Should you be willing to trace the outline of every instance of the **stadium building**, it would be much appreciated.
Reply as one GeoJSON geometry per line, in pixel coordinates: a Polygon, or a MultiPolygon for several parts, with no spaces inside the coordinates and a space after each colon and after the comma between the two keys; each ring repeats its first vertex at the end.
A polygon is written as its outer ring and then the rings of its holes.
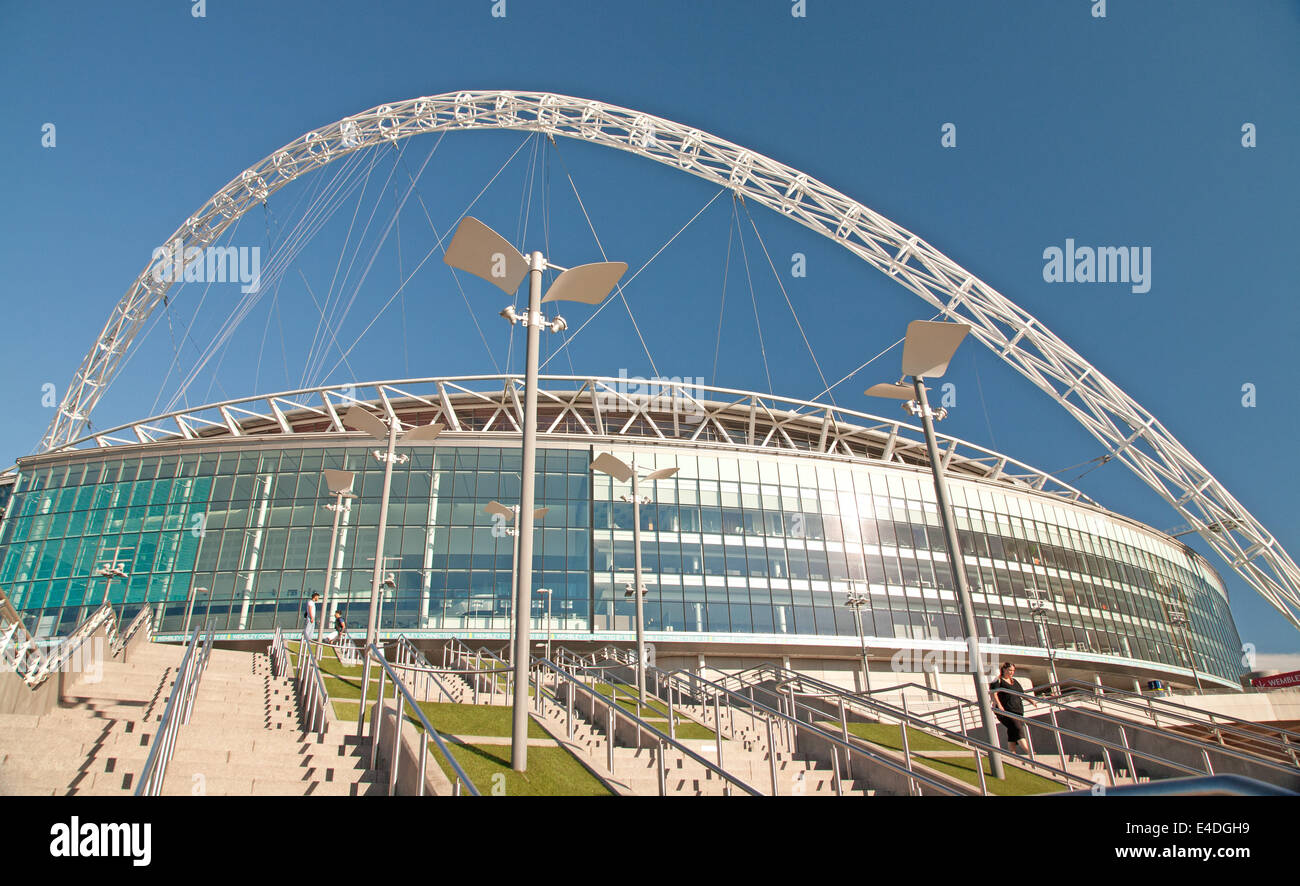
{"type": "MultiPolygon", "coordinates": [[[[483,506],[518,501],[523,379],[502,376],[409,381],[308,391],[221,403],[99,432],[71,447],[22,459],[0,538],[0,583],[39,635],[66,634],[107,597],[128,620],[140,606],[155,606],[161,640],[206,623],[226,642],[269,640],[276,626],[300,630],[305,599],[316,591],[362,636],[369,606],[383,472],[370,437],[345,428],[339,416],[357,401],[410,427],[441,421],[447,429],[435,443],[404,448],[410,459],[395,468],[387,534],[381,637],[407,636],[429,645],[449,637],[506,641],[510,634],[513,539],[483,506]],[[355,471],[354,498],[342,518],[333,587],[325,588],[332,522],[323,469],[355,471]]],[[[959,612],[920,429],[902,422],[768,395],[668,382],[629,393],[626,378],[542,377],[539,411],[536,506],[549,508],[535,533],[534,588],[533,636],[579,648],[633,640],[635,605],[629,594],[634,557],[630,487],[590,468],[594,456],[607,451],[648,468],[678,467],[677,475],[641,487],[654,501],[641,509],[647,638],[661,663],[731,669],[767,659],[851,685],[859,680],[861,639],[847,599],[853,591],[870,595],[860,614],[876,687],[911,679],[968,692],[959,612]]],[[[978,624],[989,656],[1014,660],[1034,683],[1046,682],[1051,658],[1061,678],[1095,680],[1125,688],[1151,679],[1239,687],[1239,642],[1222,580],[1204,558],[1172,537],[1101,507],[1067,484],[999,453],[943,436],[940,441],[978,624]],[[1173,609],[1187,612],[1186,631],[1170,622],[1173,609]],[[1031,608],[1035,595],[1047,601],[1037,620],[1031,608]]]]}

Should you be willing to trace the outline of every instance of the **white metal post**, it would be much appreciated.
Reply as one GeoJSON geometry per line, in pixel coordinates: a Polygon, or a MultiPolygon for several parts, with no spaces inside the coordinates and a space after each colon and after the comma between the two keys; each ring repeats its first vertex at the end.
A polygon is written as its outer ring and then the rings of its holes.
{"type": "Polygon", "coordinates": [[[337,552],[337,544],[340,521],[343,508],[344,493],[340,491],[335,493],[334,513],[325,581],[325,590],[321,614],[322,630],[318,632],[317,641],[316,657],[318,662],[322,659],[323,651],[323,622],[329,609],[332,576],[337,552]]]}
{"type": "MultiPolygon", "coordinates": [[[[998,748],[998,736],[993,716],[989,690],[982,672],[976,622],[964,565],[944,483],[942,467],[936,444],[932,418],[922,377],[916,376],[913,380],[923,425],[950,565],[958,595],[967,642],[968,655],[987,741],[994,748],[998,748]]],[[[989,750],[990,767],[994,778],[1004,778],[1001,756],[997,750],[989,750]]]]}
{"type": "Polygon", "coordinates": [[[640,529],[640,506],[641,502],[635,456],[631,461],[632,477],[634,564],[634,582],[633,593],[635,600],[636,624],[636,644],[637,658],[636,677],[639,701],[643,706],[646,702],[645,677],[644,607],[642,588],[642,565],[640,529]]]}
{"type": "Polygon", "coordinates": [[[384,554],[386,527],[397,438],[400,430],[400,422],[393,416],[389,421],[389,429],[384,467],[384,472],[374,570],[372,577],[372,584],[366,640],[367,647],[378,642],[378,621],[382,576],[384,565],[384,554]]]}
{"type": "Polygon", "coordinates": [[[533,538],[538,359],[541,316],[542,277],[546,263],[541,253],[534,251],[529,258],[529,299],[527,316],[525,406],[522,449],[521,492],[520,509],[517,521],[518,545],[517,585],[515,591],[514,683],[512,725],[511,763],[514,771],[526,771],[527,761],[529,661],[529,630],[530,626],[533,538]]]}

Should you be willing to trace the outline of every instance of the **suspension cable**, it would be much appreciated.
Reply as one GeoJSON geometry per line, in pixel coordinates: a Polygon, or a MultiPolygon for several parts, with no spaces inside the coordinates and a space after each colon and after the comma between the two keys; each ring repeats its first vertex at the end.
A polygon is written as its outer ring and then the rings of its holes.
{"type": "Polygon", "coordinates": [[[711,381],[711,385],[716,385],[722,328],[727,290],[732,243],[737,222],[735,196],[733,193],[732,204],[732,212],[728,230],[728,239],[724,269],[719,315],[715,345],[715,353],[711,381]]]}
{"type": "MultiPolygon", "coordinates": [[[[784,298],[790,310],[823,385],[827,385],[826,379],[814,352],[776,268],[746,204],[742,201],[742,207],[753,228],[784,298]]],[[[837,405],[832,394],[831,399],[832,405],[837,405]]],[[[830,394],[829,385],[825,393],[830,394]]]]}
{"type": "Polygon", "coordinates": [[[755,293],[748,261],[744,235],[742,229],[739,241],[751,299],[760,347],[760,352],[769,393],[773,393],[773,388],[767,359],[764,339],[761,326],[761,320],[757,306],[755,293]]]}

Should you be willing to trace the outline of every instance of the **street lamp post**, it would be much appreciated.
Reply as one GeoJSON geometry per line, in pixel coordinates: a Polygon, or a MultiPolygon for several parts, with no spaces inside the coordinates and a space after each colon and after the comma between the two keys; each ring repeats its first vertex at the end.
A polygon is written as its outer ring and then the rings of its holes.
{"type": "Polygon", "coordinates": [[[337,555],[337,547],[341,516],[349,510],[345,500],[356,497],[351,491],[354,480],[353,472],[325,468],[324,474],[328,488],[335,501],[324,506],[333,512],[332,530],[325,579],[325,591],[318,628],[316,657],[319,662],[323,654],[324,619],[328,616],[333,574],[337,555]]]}
{"type": "Polygon", "coordinates": [[[865,593],[854,588],[849,594],[844,604],[853,611],[857,631],[861,646],[863,683],[864,691],[870,693],[871,689],[869,673],[869,664],[868,649],[862,624],[861,609],[869,604],[869,596],[865,593]]]}
{"type": "Polygon", "coordinates": [[[380,591],[383,577],[383,565],[387,518],[391,489],[393,465],[398,462],[404,463],[409,457],[405,455],[398,456],[395,451],[399,441],[404,445],[431,444],[444,428],[441,423],[418,427],[403,433],[400,420],[394,413],[390,420],[383,421],[358,405],[353,405],[342,418],[345,425],[365,432],[377,440],[386,440],[386,452],[375,451],[374,456],[385,465],[382,489],[375,560],[365,643],[367,648],[377,641],[380,591]]]}
{"type": "Polygon", "coordinates": [[[1047,604],[1050,600],[1050,593],[1037,588],[1027,588],[1031,616],[1036,622],[1048,656],[1050,676],[1053,692],[1059,694],[1059,683],[1055,660],[1055,653],[1050,641],[1050,635],[1047,628],[1047,622],[1050,617],[1047,604]]]}
{"type": "Polygon", "coordinates": [[[1169,624],[1180,628],[1189,663],[1192,670],[1198,693],[1203,693],[1203,688],[1196,665],[1189,639],[1187,630],[1189,623],[1189,619],[1184,609],[1180,606],[1167,606],[1169,624]]]}
{"type": "Polygon", "coordinates": [[[547,637],[545,647],[545,656],[548,661],[551,657],[551,607],[553,595],[552,589],[548,588],[538,588],[536,593],[546,595],[546,633],[547,637]]]}
{"type": "Polygon", "coordinates": [[[208,593],[209,589],[205,587],[195,587],[191,589],[189,597],[184,624],[183,633],[188,636],[190,628],[192,612],[196,598],[197,593],[208,593]]]}
{"type": "MultiPolygon", "coordinates": [[[[930,410],[923,379],[942,377],[956,349],[971,327],[963,324],[917,320],[909,324],[904,345],[902,368],[904,377],[911,376],[914,400],[904,406],[921,419],[949,558],[967,639],[968,654],[987,742],[996,749],[999,739],[993,715],[989,689],[982,671],[977,628],[967,577],[949,502],[933,426],[936,415],[930,410]]],[[[867,391],[867,395],[909,400],[907,385],[900,383],[874,385],[867,391]]],[[[995,779],[1005,778],[1000,752],[989,751],[990,768],[995,779]]],[[[937,419],[946,416],[946,409],[941,409],[937,419]]]]}
{"type": "MultiPolygon", "coordinates": [[[[125,564],[119,562],[115,560],[102,562],[95,574],[106,578],[104,594],[101,602],[101,606],[109,602],[109,589],[114,578],[125,578],[129,577],[123,568],[125,564]]],[[[120,553],[121,548],[114,549],[114,559],[120,553]]]]}
{"type": "MultiPolygon", "coordinates": [[[[517,573],[519,562],[519,545],[520,535],[518,525],[519,505],[507,506],[494,500],[481,510],[497,518],[509,518],[512,524],[503,531],[514,539],[512,543],[512,570],[510,586],[513,594],[517,581],[517,573]]],[[[535,521],[539,521],[549,512],[549,507],[534,509],[533,515],[535,521]]],[[[512,605],[510,618],[511,626],[509,633],[514,636],[513,626],[516,613],[512,605]]]]}
{"type": "MultiPolygon", "coordinates": [[[[602,453],[592,463],[593,469],[606,474],[621,482],[631,479],[632,491],[630,498],[633,508],[634,574],[631,595],[635,597],[637,666],[636,677],[639,701],[646,704],[646,695],[644,621],[644,598],[646,591],[642,578],[642,563],[640,525],[640,506],[653,500],[648,496],[643,498],[640,493],[640,480],[645,479],[654,482],[674,475],[679,468],[668,468],[651,471],[642,477],[636,469],[635,455],[629,464],[608,453],[602,453]]],[[[629,496],[623,496],[623,501],[629,501],[629,496]]]]}
{"type": "Polygon", "coordinates": [[[479,220],[467,216],[461,220],[444,256],[444,263],[484,279],[513,296],[526,276],[530,279],[527,315],[519,316],[513,304],[500,312],[511,324],[522,322],[526,328],[525,406],[521,448],[522,464],[515,595],[514,682],[512,721],[511,766],[516,771],[527,771],[529,622],[531,602],[539,335],[542,325],[557,333],[568,327],[561,316],[546,322],[541,310],[545,302],[567,300],[593,305],[606,299],[628,267],[623,262],[601,262],[566,269],[548,262],[539,250],[526,257],[507,240],[479,220]],[[562,271],[544,297],[542,291],[542,275],[547,268],[562,271]]]}

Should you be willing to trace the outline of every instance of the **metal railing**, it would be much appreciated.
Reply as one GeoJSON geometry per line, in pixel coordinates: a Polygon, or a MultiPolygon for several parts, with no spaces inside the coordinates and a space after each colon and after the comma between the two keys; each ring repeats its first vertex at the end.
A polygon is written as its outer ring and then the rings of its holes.
{"type": "Polygon", "coordinates": [[[325,645],[333,649],[340,663],[346,667],[353,667],[360,666],[363,661],[363,651],[359,645],[345,637],[335,642],[326,641],[325,645]]]}
{"type": "Polygon", "coordinates": [[[431,664],[426,657],[405,635],[400,635],[394,655],[397,661],[393,663],[395,670],[404,670],[413,675],[414,691],[418,695],[422,683],[424,700],[429,702],[432,688],[437,688],[439,698],[451,703],[455,703],[455,697],[439,675],[440,671],[431,664]]]}
{"type": "MultiPolygon", "coordinates": [[[[1300,744],[1300,733],[1174,702],[1167,699],[1075,680],[1063,680],[1054,684],[1067,689],[1060,697],[1064,702],[1085,701],[1097,704],[1099,711],[1108,706],[1146,714],[1158,728],[1161,716],[1165,718],[1164,728],[1183,726],[1203,728],[1213,732],[1218,745],[1225,746],[1224,735],[1232,736],[1249,745],[1261,747],[1300,768],[1300,761],[1297,757],[1297,748],[1300,744]]],[[[1031,687],[1030,692],[1037,692],[1047,686],[1031,687]]]]}
{"type": "MultiPolygon", "coordinates": [[[[721,739],[725,731],[734,739],[738,734],[735,726],[737,716],[748,717],[751,728],[760,739],[764,737],[773,760],[779,746],[792,751],[797,748],[799,730],[813,727],[824,737],[831,736],[838,742],[831,758],[838,792],[840,783],[839,758],[841,750],[848,747],[896,770],[898,763],[863,749],[863,740],[850,734],[846,708],[839,711],[839,736],[814,725],[819,717],[826,722],[832,715],[800,703],[791,695],[772,693],[771,705],[758,702],[754,693],[769,691],[744,679],[746,673],[778,673],[778,666],[765,664],[713,681],[686,670],[667,671],[653,666],[647,667],[647,679],[654,677],[654,694],[661,699],[667,690],[670,711],[674,709],[673,697],[697,696],[704,712],[699,719],[687,713],[686,718],[713,729],[721,739]],[[710,703],[713,707],[713,724],[706,722],[710,703]],[[771,723],[771,715],[776,715],[777,723],[771,723]],[[807,714],[807,722],[801,719],[801,714],[807,714]]],[[[984,772],[983,758],[996,748],[984,742],[968,739],[964,734],[945,731],[944,736],[972,754],[978,776],[978,786],[982,796],[989,793],[984,772]]],[[[904,715],[899,722],[902,765],[908,775],[909,793],[918,793],[917,776],[911,744],[904,725],[919,726],[904,715]]],[[[1091,781],[1049,764],[1034,763],[1031,768],[1066,787],[1073,783],[1091,785],[1091,781]]],[[[636,658],[632,651],[606,646],[594,653],[597,660],[615,661],[622,667],[634,667],[636,658]]],[[[844,749],[844,770],[852,772],[852,752],[844,749]]],[[[945,793],[957,793],[946,785],[939,785],[945,793]]],[[[773,770],[773,788],[777,781],[773,770]]]]}
{"type": "Polygon", "coordinates": [[[64,669],[74,656],[80,654],[82,646],[103,626],[108,625],[107,634],[111,651],[117,634],[116,612],[109,603],[105,602],[64,638],[37,639],[27,629],[20,616],[9,607],[5,619],[9,624],[0,640],[0,663],[18,673],[28,687],[34,689],[52,675],[64,669]],[[53,645],[53,649],[42,648],[53,645]]]}
{"type": "MultiPolygon", "coordinates": [[[[1216,775],[1182,778],[1172,778],[1143,784],[1119,786],[1106,791],[1111,795],[1136,796],[1278,796],[1297,797],[1297,793],[1277,786],[1239,775],[1216,775]]],[[[1066,796],[1079,796],[1092,795],[1092,791],[1069,792],[1066,796]]]]}
{"type": "Polygon", "coordinates": [[[489,699],[502,692],[505,699],[511,699],[514,683],[514,669],[497,653],[486,647],[481,647],[476,651],[457,638],[452,638],[444,647],[444,668],[467,680],[473,694],[473,703],[478,704],[484,691],[482,683],[486,682],[489,699]],[[489,662],[484,666],[484,658],[489,662]],[[504,688],[501,684],[504,676],[504,688]]]}
{"type": "MultiPolygon", "coordinates": [[[[763,688],[748,685],[748,695],[684,670],[667,671],[651,666],[646,673],[654,676],[656,692],[662,692],[666,682],[670,693],[683,694],[713,708],[713,728],[720,738],[726,733],[734,737],[738,734],[736,724],[738,717],[748,717],[752,730],[764,738],[773,762],[779,745],[796,753],[803,734],[819,737],[832,747],[832,767],[837,784],[845,777],[852,777],[854,757],[864,758],[906,777],[910,796],[923,794],[922,785],[945,796],[962,793],[949,785],[917,770],[905,724],[899,723],[903,762],[899,762],[867,748],[848,731],[846,721],[841,717],[838,734],[818,724],[818,720],[829,722],[826,714],[773,692],[773,705],[763,703],[755,697],[763,688]],[[806,721],[800,717],[801,712],[809,715],[806,721]],[[840,762],[841,753],[844,757],[843,771],[840,762]]],[[[978,776],[978,787],[982,795],[989,794],[984,774],[984,758],[988,756],[989,746],[973,743],[967,749],[971,751],[978,776]]]]}
{"type": "Polygon", "coordinates": [[[152,636],[152,609],[142,606],[124,632],[120,631],[116,611],[107,602],[101,605],[67,637],[41,640],[32,635],[19,614],[0,592],[0,665],[18,674],[29,688],[36,689],[50,676],[62,670],[81,652],[83,646],[100,628],[106,626],[108,654],[116,658],[140,629],[145,628],[152,636]]]}
{"type": "MultiPolygon", "coordinates": [[[[1215,775],[1214,767],[1209,755],[1213,753],[1251,765],[1261,767],[1293,779],[1297,774],[1296,768],[1269,758],[1223,745],[1205,741],[1157,727],[1143,725],[1126,718],[1069,704],[1056,698],[1035,696],[1031,694],[1003,688],[997,692],[1010,692],[1032,702],[1047,705],[1054,730],[1058,711],[1066,711],[1118,729],[1125,753],[1144,757],[1195,775],[1215,775]],[[1131,751],[1128,736],[1132,733],[1147,735],[1192,750],[1201,759],[1200,767],[1174,762],[1147,752],[1131,751]]],[[[999,716],[1009,717],[1029,726],[1042,728],[1047,725],[1040,721],[1001,710],[999,716]]],[[[1096,736],[1088,736],[1089,741],[1099,744],[1112,744],[1096,736]]],[[[1105,757],[1109,769],[1109,755],[1105,757]]]]}
{"type": "Polygon", "coordinates": [[[146,629],[146,636],[151,639],[153,634],[153,609],[147,605],[143,605],[124,631],[114,633],[112,639],[113,655],[118,655],[123,651],[133,638],[142,628],[146,629]]]}
{"type": "Polygon", "coordinates": [[[187,645],[184,657],[142,770],[134,796],[156,796],[160,793],[165,780],[167,767],[171,759],[180,726],[189,722],[199,683],[211,652],[214,635],[210,630],[205,636],[201,635],[201,628],[196,627],[187,645]]]}
{"type": "MultiPolygon", "coordinates": [[[[375,703],[383,705],[386,683],[391,680],[393,687],[393,700],[396,705],[389,772],[388,795],[394,795],[400,765],[402,725],[406,719],[405,710],[408,705],[423,727],[418,780],[418,795],[423,796],[427,769],[428,747],[431,740],[455,775],[453,786],[454,795],[460,796],[463,790],[474,796],[480,796],[480,792],[447,747],[442,735],[432,726],[413,694],[404,683],[396,670],[377,645],[371,644],[367,650],[360,707],[358,737],[363,736],[370,682],[370,673],[372,661],[380,666],[380,683],[375,703]]],[[[383,737],[383,711],[375,719],[375,727],[371,736],[370,768],[375,769],[379,744],[383,737]]]]}
{"type": "MultiPolygon", "coordinates": [[[[1001,710],[997,716],[1016,721],[1026,727],[1026,738],[1031,760],[1035,757],[1032,729],[1042,729],[1052,734],[1061,762],[1066,761],[1062,738],[1070,738],[1097,748],[1113,786],[1116,782],[1112,752],[1124,759],[1133,778],[1138,778],[1133,763],[1134,758],[1196,776],[1215,774],[1209,752],[1225,754],[1247,763],[1263,766],[1293,778],[1294,770],[1272,760],[1137,723],[1130,719],[1071,705],[1049,696],[1039,696],[1003,688],[998,692],[1011,692],[1032,703],[1047,706],[1047,720],[1001,710]],[[1129,737],[1136,733],[1155,737],[1192,749],[1200,764],[1176,761],[1162,755],[1133,748],[1129,737]],[[1059,726],[1058,714],[1062,712],[1073,713],[1117,731],[1120,739],[1118,743],[1093,734],[1059,726]]],[[[897,692],[904,703],[908,691],[953,701],[950,706],[917,716],[929,725],[944,729],[937,721],[942,714],[950,724],[955,711],[962,734],[975,729],[981,721],[976,701],[919,684],[907,683],[856,694],[793,671],[789,673],[804,683],[816,684],[842,694],[860,704],[893,707],[882,701],[883,696],[897,692]]],[[[765,666],[769,671],[784,671],[774,666],[765,666]]]]}
{"type": "Polygon", "coordinates": [[[568,738],[572,740],[576,721],[574,708],[577,692],[583,693],[592,700],[592,709],[598,703],[604,707],[607,754],[606,766],[611,776],[615,773],[615,741],[620,717],[635,727],[639,736],[648,735],[655,743],[660,796],[667,795],[667,776],[666,749],[670,747],[722,779],[725,794],[731,797],[733,788],[752,796],[764,796],[761,792],[706,758],[622,707],[613,700],[591,688],[582,681],[547,659],[534,657],[530,667],[534,692],[533,703],[540,716],[546,715],[546,700],[548,695],[558,711],[564,714],[568,738]],[[546,678],[548,674],[556,685],[554,690],[548,688],[546,678]],[[561,684],[566,688],[565,697],[561,700],[559,691],[561,684]]]}
{"type": "MultiPolygon", "coordinates": [[[[318,663],[312,652],[309,628],[304,627],[300,640],[296,684],[300,722],[304,732],[315,731],[323,740],[327,719],[327,710],[330,700],[318,663]]],[[[282,641],[282,635],[277,627],[277,637],[282,641]]]]}
{"type": "MultiPolygon", "coordinates": [[[[796,683],[806,695],[809,686],[821,697],[834,697],[842,703],[843,716],[850,712],[875,718],[907,724],[942,739],[968,747],[980,747],[986,754],[993,746],[973,735],[981,721],[977,702],[920,684],[908,683],[857,694],[807,675],[766,663],[731,676],[747,682],[757,691],[769,692],[779,699],[781,693],[758,685],[765,675],[780,686],[784,684],[793,700],[796,683]],[[957,729],[947,728],[929,714],[910,711],[907,701],[908,690],[956,702],[937,713],[957,712],[960,722],[957,729]],[[881,695],[899,693],[899,705],[888,704],[881,695]]],[[[1031,728],[1025,730],[1029,757],[1009,757],[1003,752],[1004,761],[1070,784],[1087,780],[1064,769],[1068,757],[1064,749],[1064,740],[1068,739],[1095,748],[1104,766],[1111,786],[1119,784],[1113,754],[1117,755],[1126,763],[1129,776],[1136,783],[1138,776],[1134,759],[1191,775],[1214,774],[1207,756],[1201,768],[1132,747],[1127,729],[1136,725],[1126,720],[1100,715],[1119,732],[1119,742],[1060,726],[1054,709],[1049,709],[1048,722],[1001,710],[999,715],[1048,732],[1056,746],[1060,767],[1039,760],[1031,728]]]]}
{"type": "Polygon", "coordinates": [[[278,678],[283,678],[291,673],[290,658],[281,627],[277,626],[271,643],[268,652],[270,658],[273,675],[278,678]]]}

